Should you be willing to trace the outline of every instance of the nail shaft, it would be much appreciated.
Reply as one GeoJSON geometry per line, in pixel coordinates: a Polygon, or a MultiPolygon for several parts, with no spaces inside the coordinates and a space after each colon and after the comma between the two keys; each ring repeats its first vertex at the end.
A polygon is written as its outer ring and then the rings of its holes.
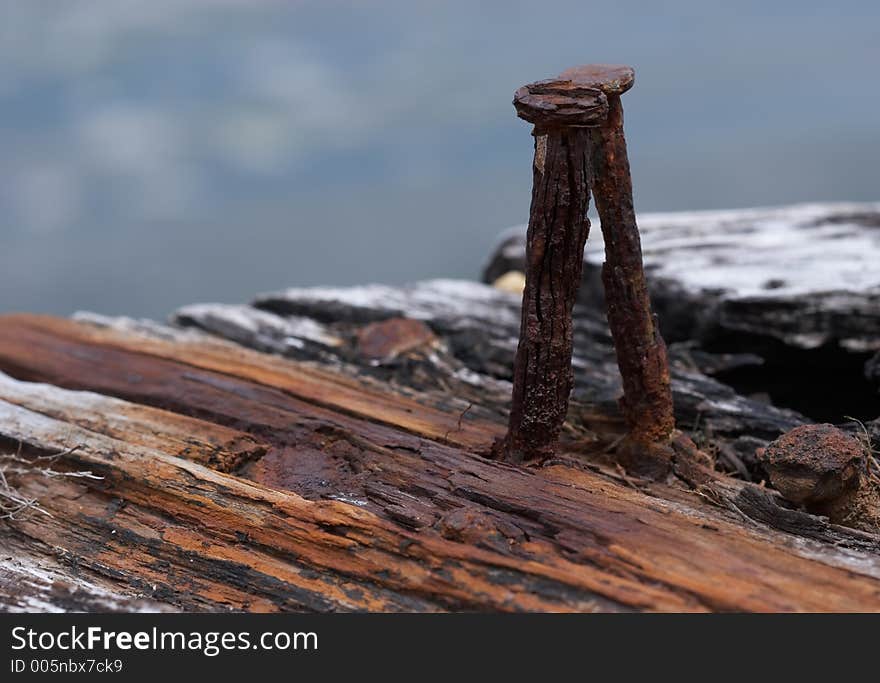
{"type": "Polygon", "coordinates": [[[573,380],[571,365],[572,347],[572,310],[581,278],[583,251],[590,225],[586,216],[589,200],[589,134],[586,128],[556,128],[545,131],[535,130],[535,157],[533,167],[533,189],[527,238],[526,279],[521,316],[521,329],[514,369],[512,406],[503,457],[510,462],[539,459],[550,454],[566,416],[573,380]]]}
{"type": "Polygon", "coordinates": [[[609,113],[606,125],[590,129],[591,145],[591,172],[593,191],[605,244],[605,261],[602,272],[609,326],[613,338],[624,391],[620,404],[633,441],[642,444],[652,444],[667,441],[675,425],[669,372],[666,348],[653,315],[643,266],[640,239],[633,205],[632,186],[623,125],[623,112],[619,95],[608,95],[609,113]]]}

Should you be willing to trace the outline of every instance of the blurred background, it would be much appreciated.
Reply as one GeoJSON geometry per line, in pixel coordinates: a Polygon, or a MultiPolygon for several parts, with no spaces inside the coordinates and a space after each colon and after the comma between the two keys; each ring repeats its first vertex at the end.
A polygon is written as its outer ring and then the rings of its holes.
{"type": "Polygon", "coordinates": [[[294,285],[400,282],[436,276],[477,277],[499,230],[527,219],[531,178],[531,137],[510,104],[515,87],[584,62],[624,62],[637,68],[636,85],[624,100],[638,211],[744,207],[804,201],[878,200],[880,5],[876,0],[723,2],[710,0],[585,2],[386,1],[126,0],[2,0],[0,16],[0,309],[68,314],[78,309],[163,318],[177,306],[198,301],[243,301],[262,291],[294,285]]]}

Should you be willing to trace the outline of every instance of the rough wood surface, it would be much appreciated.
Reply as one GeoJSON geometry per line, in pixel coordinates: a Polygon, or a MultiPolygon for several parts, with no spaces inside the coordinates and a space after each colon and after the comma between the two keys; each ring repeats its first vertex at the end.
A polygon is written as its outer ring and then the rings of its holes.
{"type": "MultiPolygon", "coordinates": [[[[77,321],[22,315],[0,317],[0,445],[33,462],[35,471],[9,480],[45,508],[0,527],[0,605],[3,609],[346,610],[880,610],[880,540],[785,506],[772,492],[705,466],[683,448],[676,453],[676,475],[663,483],[644,483],[615,468],[603,451],[625,432],[617,407],[616,369],[603,321],[587,313],[575,317],[576,371],[586,379],[569,413],[560,457],[539,467],[516,467],[483,457],[494,439],[504,433],[517,321],[516,298],[474,283],[440,281],[407,288],[296,290],[261,297],[254,306],[197,305],[179,311],[175,325],[83,315],[77,321]],[[70,450],[54,468],[90,471],[101,480],[40,477],[36,458],[70,450]],[[429,327],[389,323],[405,317],[429,327]],[[26,580],[27,592],[11,589],[26,580]]],[[[672,368],[682,422],[702,415],[699,427],[734,458],[803,418],[747,399],[709,378],[681,354],[672,368]]]]}
{"type": "Polygon", "coordinates": [[[79,571],[76,556],[71,555],[63,548],[46,545],[6,527],[0,530],[0,611],[16,612],[154,612],[175,611],[169,604],[146,599],[133,589],[130,584],[119,581],[117,577],[103,577],[95,573],[79,571]]]}

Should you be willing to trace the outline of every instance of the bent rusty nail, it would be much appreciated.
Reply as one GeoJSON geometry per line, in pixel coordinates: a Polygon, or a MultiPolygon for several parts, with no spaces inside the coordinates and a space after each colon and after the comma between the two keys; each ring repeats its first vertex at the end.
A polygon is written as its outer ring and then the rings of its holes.
{"type": "Polygon", "coordinates": [[[535,149],[533,168],[533,187],[527,238],[526,262],[520,334],[514,369],[512,405],[507,436],[494,446],[497,456],[509,462],[520,462],[545,458],[550,455],[566,416],[573,379],[571,366],[572,346],[572,310],[581,278],[583,251],[590,225],[587,215],[589,199],[589,134],[586,126],[596,125],[607,117],[608,101],[600,89],[576,86],[566,79],[552,79],[527,85],[516,91],[513,103],[519,116],[534,125],[535,149]]]}
{"type": "Polygon", "coordinates": [[[623,126],[623,111],[620,96],[632,87],[635,73],[629,66],[589,65],[566,70],[560,76],[578,87],[599,89],[607,96],[609,115],[602,124],[590,129],[591,184],[605,245],[605,261],[602,272],[608,321],[614,344],[623,387],[620,405],[629,430],[629,437],[618,451],[618,457],[627,468],[648,474],[661,475],[668,469],[671,449],[667,447],[675,425],[667,351],[651,306],[643,264],[640,238],[633,204],[632,183],[623,126]]]}

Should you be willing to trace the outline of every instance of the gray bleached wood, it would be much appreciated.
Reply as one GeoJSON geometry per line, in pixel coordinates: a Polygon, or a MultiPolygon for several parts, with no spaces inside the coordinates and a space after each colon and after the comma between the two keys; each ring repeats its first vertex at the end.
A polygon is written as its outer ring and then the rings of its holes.
{"type": "MultiPolygon", "coordinates": [[[[665,331],[673,340],[704,338],[732,333],[773,337],[793,347],[811,349],[833,341],[853,350],[880,350],[880,221],[880,204],[874,203],[799,204],[778,208],[645,214],[637,216],[652,296],[665,331]]],[[[524,225],[505,231],[485,270],[484,277],[489,282],[508,271],[520,269],[524,254],[524,225]]],[[[594,305],[602,299],[598,272],[604,256],[600,232],[594,229],[586,248],[582,301],[594,305]]]]}
{"type": "Polygon", "coordinates": [[[15,534],[4,533],[0,550],[0,610],[13,613],[116,612],[162,612],[173,611],[169,605],[145,599],[135,591],[126,590],[113,582],[85,571],[77,571],[71,558],[62,550],[54,550],[31,539],[25,539],[15,534]]]}

